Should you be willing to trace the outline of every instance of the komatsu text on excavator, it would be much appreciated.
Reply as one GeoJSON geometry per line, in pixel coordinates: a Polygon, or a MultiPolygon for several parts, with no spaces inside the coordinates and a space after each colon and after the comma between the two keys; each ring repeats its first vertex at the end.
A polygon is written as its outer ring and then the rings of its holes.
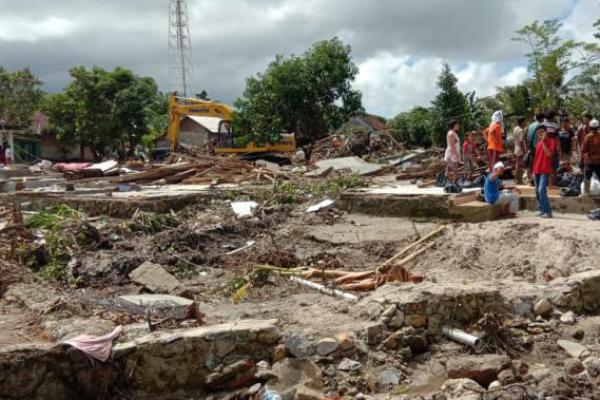
{"type": "Polygon", "coordinates": [[[232,127],[232,123],[233,107],[222,103],[192,98],[184,98],[175,96],[171,96],[169,102],[168,119],[168,137],[172,150],[176,150],[179,144],[180,124],[182,117],[189,116],[199,116],[216,117],[221,119],[219,125],[214,147],[214,152],[222,154],[247,154],[249,155],[261,153],[290,153],[296,150],[295,134],[281,134],[279,140],[274,143],[257,143],[253,141],[240,146],[236,145],[236,139],[245,135],[243,134],[234,134],[232,127]]]}

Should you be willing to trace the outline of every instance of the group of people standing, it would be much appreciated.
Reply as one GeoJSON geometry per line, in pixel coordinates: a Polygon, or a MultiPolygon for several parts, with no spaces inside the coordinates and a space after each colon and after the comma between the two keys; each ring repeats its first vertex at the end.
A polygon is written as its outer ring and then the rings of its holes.
{"type": "MultiPolygon", "coordinates": [[[[548,195],[548,187],[553,185],[558,170],[572,171],[571,163],[577,150],[579,157],[579,166],[583,173],[583,196],[590,196],[591,180],[594,174],[600,180],[600,123],[589,113],[582,114],[581,123],[577,130],[572,129],[570,117],[564,115],[560,115],[553,110],[549,110],[543,113],[536,114],[534,120],[529,125],[526,118],[519,118],[513,132],[515,164],[514,175],[516,184],[524,184],[525,176],[536,189],[536,196],[539,207],[539,215],[544,218],[552,218],[553,214],[548,195]]],[[[504,186],[501,179],[506,169],[505,164],[499,160],[504,151],[504,121],[502,111],[496,111],[492,116],[491,123],[483,132],[483,146],[487,154],[483,157],[479,155],[478,139],[479,133],[475,131],[467,132],[464,144],[461,148],[458,132],[460,128],[458,121],[454,120],[450,122],[445,156],[446,168],[446,177],[451,180],[457,178],[459,165],[464,162],[466,179],[470,180],[478,161],[487,162],[487,173],[484,184],[484,198],[490,204],[507,205],[511,214],[515,214],[519,207],[519,190],[515,187],[504,186]]]]}

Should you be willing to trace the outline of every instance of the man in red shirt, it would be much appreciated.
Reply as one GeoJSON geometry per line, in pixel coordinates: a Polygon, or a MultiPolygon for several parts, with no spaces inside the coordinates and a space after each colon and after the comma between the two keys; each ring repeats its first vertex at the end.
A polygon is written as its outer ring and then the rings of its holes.
{"type": "Polygon", "coordinates": [[[590,196],[591,180],[594,174],[596,174],[596,178],[600,180],[600,122],[594,119],[590,123],[590,132],[586,136],[581,147],[581,153],[584,164],[584,185],[583,196],[590,196]]]}
{"type": "Polygon", "coordinates": [[[537,129],[538,141],[535,152],[532,171],[534,176],[536,191],[536,196],[538,203],[541,218],[552,218],[552,211],[550,202],[548,197],[547,190],[551,177],[554,172],[552,162],[552,157],[557,148],[556,139],[549,137],[547,133],[548,125],[542,124],[537,129]]]}

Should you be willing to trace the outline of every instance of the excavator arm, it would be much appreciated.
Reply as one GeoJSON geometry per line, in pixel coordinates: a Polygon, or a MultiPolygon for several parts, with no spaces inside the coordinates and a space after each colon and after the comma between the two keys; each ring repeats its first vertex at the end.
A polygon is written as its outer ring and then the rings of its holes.
{"type": "Polygon", "coordinates": [[[187,98],[183,98],[175,96],[171,96],[169,100],[168,115],[168,130],[167,135],[172,151],[176,149],[179,143],[180,123],[183,116],[202,116],[217,117],[230,124],[232,119],[233,109],[229,106],[225,104],[197,99],[187,98]]]}
{"type": "MultiPolygon", "coordinates": [[[[169,100],[168,119],[168,127],[167,136],[173,151],[176,150],[179,144],[179,139],[181,118],[187,116],[202,116],[217,117],[222,120],[219,126],[219,134],[226,133],[232,138],[232,133],[231,128],[232,124],[233,108],[226,104],[198,99],[186,98],[171,96],[169,100]],[[226,132],[222,132],[221,127],[225,127],[226,132]]],[[[281,139],[275,143],[258,144],[254,142],[251,142],[242,147],[234,147],[232,142],[222,147],[217,146],[214,152],[222,154],[236,154],[253,153],[276,152],[288,153],[296,150],[295,134],[281,134],[281,139]]]]}

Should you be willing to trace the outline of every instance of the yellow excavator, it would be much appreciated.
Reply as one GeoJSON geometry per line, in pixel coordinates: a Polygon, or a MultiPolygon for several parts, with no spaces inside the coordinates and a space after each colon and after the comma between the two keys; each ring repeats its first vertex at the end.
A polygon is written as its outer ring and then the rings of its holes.
{"type": "Polygon", "coordinates": [[[179,144],[180,125],[182,117],[189,116],[195,116],[216,117],[221,119],[218,125],[218,129],[217,136],[214,147],[214,151],[219,154],[239,154],[250,155],[266,153],[290,153],[296,150],[295,134],[281,134],[279,140],[274,143],[257,143],[252,141],[241,146],[235,146],[236,138],[244,136],[243,134],[235,135],[232,126],[232,122],[233,108],[226,104],[194,98],[186,98],[175,96],[171,96],[169,100],[168,115],[168,132],[167,136],[173,151],[177,149],[179,144]]]}

